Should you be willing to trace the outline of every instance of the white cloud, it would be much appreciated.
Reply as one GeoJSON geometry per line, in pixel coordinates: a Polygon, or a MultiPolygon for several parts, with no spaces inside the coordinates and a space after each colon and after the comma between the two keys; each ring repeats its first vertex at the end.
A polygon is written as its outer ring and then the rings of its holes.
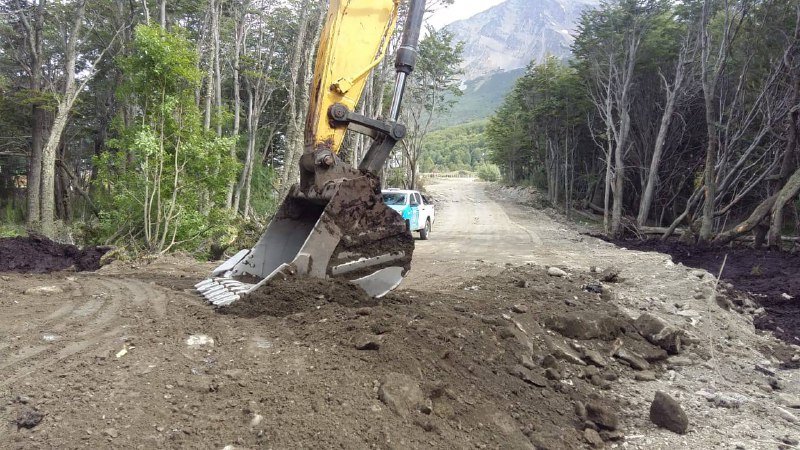
{"type": "Polygon", "coordinates": [[[456,0],[452,6],[438,10],[427,19],[427,23],[438,29],[452,22],[468,18],[491,7],[504,2],[506,0],[456,0]]]}

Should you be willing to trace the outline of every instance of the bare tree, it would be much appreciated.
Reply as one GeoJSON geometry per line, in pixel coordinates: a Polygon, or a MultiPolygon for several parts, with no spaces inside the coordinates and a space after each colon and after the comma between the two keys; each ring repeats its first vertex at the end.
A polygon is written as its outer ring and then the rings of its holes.
{"type": "MultiPolygon", "coordinates": [[[[248,20],[249,15],[248,10],[251,4],[249,0],[245,0],[234,7],[234,51],[231,63],[232,67],[233,85],[233,125],[232,136],[236,139],[231,147],[231,156],[235,159],[237,156],[237,143],[240,131],[242,102],[241,101],[241,80],[240,76],[241,70],[241,55],[246,41],[250,26],[248,20]]],[[[226,208],[232,209],[234,190],[236,184],[236,180],[232,179],[229,184],[226,197],[226,208]]]]}
{"type": "Polygon", "coordinates": [[[289,77],[287,81],[287,150],[280,184],[279,199],[282,200],[288,193],[290,188],[299,178],[299,162],[304,150],[304,128],[309,87],[307,81],[311,78],[307,75],[313,69],[313,62],[312,53],[319,39],[317,31],[321,28],[327,10],[325,0],[319,0],[317,8],[313,8],[314,0],[303,0],[301,6],[295,45],[289,58],[288,67],[289,77]],[[315,18],[314,12],[319,13],[315,18]],[[316,23],[312,22],[316,18],[316,23]]]}
{"type": "Polygon", "coordinates": [[[748,0],[742,0],[729,8],[726,2],[722,12],[724,21],[719,42],[715,48],[711,35],[710,24],[714,9],[712,0],[704,0],[702,12],[699,41],[701,50],[700,65],[707,130],[707,139],[704,177],[704,199],[699,237],[701,242],[709,242],[714,232],[715,206],[717,191],[717,154],[719,149],[718,120],[718,99],[717,88],[719,81],[727,65],[728,58],[737,33],[748,12],[748,0]]]}
{"type": "MultiPolygon", "coordinates": [[[[247,107],[247,132],[248,138],[244,165],[233,198],[233,211],[239,211],[242,197],[244,198],[242,212],[246,217],[249,213],[252,175],[256,158],[256,148],[262,113],[271,99],[274,92],[280,87],[275,80],[281,79],[282,73],[275,77],[273,71],[283,72],[285,65],[278,69],[274,68],[275,50],[269,47],[268,43],[273,37],[262,22],[258,29],[258,33],[254,46],[256,53],[250,56],[253,65],[244,74],[248,100],[247,107]]],[[[270,14],[268,6],[262,3],[258,8],[265,16],[270,14]]]]}
{"type": "MultiPolygon", "coordinates": [[[[31,5],[24,4],[19,0],[15,0],[15,5],[20,23],[23,29],[27,46],[27,60],[19,59],[19,61],[29,75],[29,86],[32,96],[39,96],[43,86],[43,34],[46,0],[34,0],[31,5]]],[[[28,194],[27,203],[27,222],[29,226],[37,227],[40,221],[42,156],[44,139],[45,112],[39,100],[32,102],[31,137],[30,161],[27,177],[28,194]]]]}
{"type": "MultiPolygon", "coordinates": [[[[795,29],[791,44],[784,54],[784,63],[790,73],[790,94],[788,94],[790,110],[787,116],[785,128],[787,136],[784,152],[784,157],[778,175],[778,182],[786,180],[800,152],[800,58],[797,54],[797,49],[800,45],[800,5],[796,5],[795,29]]],[[[784,211],[787,204],[791,199],[796,198],[800,189],[800,167],[785,184],[778,194],[771,216],[771,223],[768,235],[768,246],[775,248],[780,248],[784,211]]]]}
{"type": "Polygon", "coordinates": [[[591,93],[593,101],[606,129],[605,135],[608,142],[608,152],[606,156],[606,197],[605,214],[608,233],[615,236],[621,233],[625,180],[625,157],[630,145],[632,92],[633,79],[643,37],[647,27],[648,15],[653,5],[649,1],[623,2],[624,10],[620,11],[621,17],[610,17],[605,24],[608,29],[599,30],[597,47],[601,56],[592,62],[592,69],[597,81],[591,93]],[[608,230],[609,189],[613,197],[610,225],[608,230]],[[620,27],[625,30],[622,36],[617,35],[616,29],[620,27]]]}
{"type": "Polygon", "coordinates": [[[686,95],[685,89],[690,73],[689,67],[692,62],[691,50],[693,46],[690,40],[686,39],[681,47],[675,67],[675,73],[670,83],[659,70],[659,74],[663,86],[665,98],[664,107],[649,167],[646,178],[646,182],[640,203],[637,218],[637,226],[645,226],[651,210],[654,194],[659,182],[659,172],[663,155],[667,142],[668,134],[671,128],[677,105],[680,99],[686,95]]]}
{"type": "Polygon", "coordinates": [[[407,185],[412,189],[416,189],[419,167],[419,162],[424,152],[424,141],[430,130],[434,118],[449,109],[453,103],[446,95],[460,95],[458,88],[458,77],[461,73],[460,66],[463,43],[455,43],[453,34],[445,30],[437,31],[429,28],[428,35],[420,43],[420,57],[418,66],[408,87],[403,116],[409,133],[402,142],[401,147],[407,174],[407,185]]]}

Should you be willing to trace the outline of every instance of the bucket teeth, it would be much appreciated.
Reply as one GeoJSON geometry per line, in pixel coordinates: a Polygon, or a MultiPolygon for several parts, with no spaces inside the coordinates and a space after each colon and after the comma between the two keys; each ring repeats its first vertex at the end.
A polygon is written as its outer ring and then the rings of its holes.
{"type": "Polygon", "coordinates": [[[235,301],[240,299],[242,295],[248,292],[254,286],[229,278],[211,278],[196,284],[195,287],[199,293],[215,306],[227,306],[235,301]]]}

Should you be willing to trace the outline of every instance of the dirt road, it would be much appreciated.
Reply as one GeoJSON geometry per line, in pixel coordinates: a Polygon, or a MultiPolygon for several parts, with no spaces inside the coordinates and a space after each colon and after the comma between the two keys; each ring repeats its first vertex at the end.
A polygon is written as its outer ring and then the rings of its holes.
{"type": "Polygon", "coordinates": [[[792,448],[798,435],[796,400],[800,394],[798,371],[780,367],[799,351],[753,329],[751,315],[720,308],[711,275],[674,264],[667,255],[628,251],[582,235],[573,226],[510,200],[481,182],[448,180],[429,186],[438,203],[438,218],[430,241],[418,241],[412,271],[399,292],[376,306],[341,305],[324,286],[298,293],[309,309],[253,318],[219,314],[200,301],[190,287],[212,267],[174,256],[150,263],[114,264],[94,273],[61,272],[49,275],[0,274],[0,448],[224,448],[563,448],[588,446],[583,419],[573,406],[597,401],[618,413],[622,429],[599,428],[608,448],[792,448]],[[687,332],[688,350],[667,359],[636,334],[631,322],[645,311],[687,332]],[[689,434],[679,435],[653,425],[649,419],[650,400],[659,389],[679,400],[690,419],[689,434]],[[565,317],[580,317],[578,329],[601,317],[616,324],[612,331],[577,338],[558,324],[565,317]],[[582,289],[598,278],[592,268],[618,267],[621,281],[605,284],[602,296],[582,289]],[[619,346],[651,357],[647,378],[614,354],[619,346]],[[589,350],[605,355],[602,368],[583,361],[589,350]],[[551,278],[541,266],[560,266],[568,275],[551,278]]]}

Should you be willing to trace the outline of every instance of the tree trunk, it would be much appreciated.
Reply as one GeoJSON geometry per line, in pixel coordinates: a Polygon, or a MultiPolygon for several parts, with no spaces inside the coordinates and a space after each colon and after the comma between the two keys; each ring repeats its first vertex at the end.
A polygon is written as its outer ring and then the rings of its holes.
{"type": "Polygon", "coordinates": [[[162,29],[166,30],[167,26],[166,5],[166,0],[160,0],[159,15],[159,22],[162,29]]]}
{"type": "Polygon", "coordinates": [[[699,243],[707,243],[711,241],[714,231],[715,210],[717,191],[717,176],[716,171],[717,155],[720,145],[717,120],[718,114],[717,106],[718,102],[716,91],[718,82],[727,65],[727,60],[733,40],[736,35],[736,29],[744,19],[747,11],[741,11],[738,16],[730,11],[725,11],[723,17],[722,35],[718,38],[720,46],[712,53],[712,44],[710,24],[713,13],[712,0],[704,0],[702,12],[701,25],[699,30],[700,36],[701,57],[700,62],[705,111],[707,142],[704,175],[705,193],[699,237],[699,243]]]}
{"type": "MultiPolygon", "coordinates": [[[[73,217],[70,193],[70,183],[65,171],[61,170],[57,171],[56,182],[56,208],[58,217],[65,222],[70,222],[73,217]]],[[[59,161],[64,161],[66,157],[67,143],[62,141],[62,143],[59,148],[57,159],[57,166],[59,161]]]]}
{"type": "MultiPolygon", "coordinates": [[[[240,209],[241,198],[245,192],[249,177],[251,176],[254,156],[255,141],[256,133],[255,107],[253,87],[248,87],[247,91],[248,97],[247,119],[248,141],[246,151],[245,160],[239,180],[233,196],[233,211],[238,213],[240,209]]],[[[245,208],[245,215],[247,211],[245,208]]]]}
{"type": "Polygon", "coordinates": [[[313,77],[314,60],[312,56],[320,37],[319,33],[326,14],[325,0],[319,2],[317,21],[308,38],[311,23],[312,1],[306,0],[298,34],[298,39],[293,52],[290,65],[289,110],[288,118],[289,122],[287,141],[287,156],[284,161],[285,165],[278,200],[283,201],[292,185],[299,180],[299,162],[304,150],[306,113],[309,97],[309,80],[313,77]],[[304,77],[300,77],[302,70],[304,77]]]}
{"type": "MultiPolygon", "coordinates": [[[[779,179],[781,182],[787,178],[794,165],[795,158],[798,152],[798,129],[800,126],[800,111],[796,106],[787,117],[787,140],[785,148],[784,158],[779,175],[779,179]]],[[[790,195],[791,189],[787,192],[787,186],[791,183],[791,179],[780,191],[772,212],[771,223],[768,235],[768,245],[772,248],[780,248],[783,223],[784,210],[786,205],[797,193],[790,195]]],[[[797,105],[800,98],[800,73],[793,73],[793,90],[792,94],[791,105],[797,105]]]]}
{"type": "MultiPolygon", "coordinates": [[[[32,137],[31,153],[27,179],[27,190],[28,194],[27,203],[27,225],[33,228],[38,228],[41,220],[41,184],[44,120],[45,112],[36,102],[32,107],[32,125],[31,129],[32,137]]],[[[39,81],[36,81],[37,89],[39,81]]]]}
{"type": "MultiPolygon", "coordinates": [[[[240,70],[240,60],[241,52],[247,35],[245,22],[247,15],[245,10],[241,15],[236,15],[236,26],[234,43],[233,68],[233,83],[234,107],[233,128],[232,135],[235,140],[231,147],[230,153],[232,158],[236,161],[237,155],[237,142],[239,137],[241,120],[241,93],[240,70]]],[[[232,209],[233,203],[233,196],[236,180],[232,179],[229,183],[226,198],[226,209],[232,209]]]]}
{"type": "Polygon", "coordinates": [[[302,6],[301,15],[298,29],[298,33],[289,63],[289,84],[287,88],[287,102],[288,110],[287,119],[288,123],[287,132],[287,145],[278,200],[282,201],[288,193],[291,185],[295,183],[299,172],[298,164],[303,151],[304,137],[302,126],[302,110],[299,110],[298,99],[298,93],[301,88],[300,71],[303,63],[304,47],[308,27],[310,20],[310,10],[311,0],[305,0],[302,6]]]}
{"type": "Polygon", "coordinates": [[[222,86],[220,62],[220,30],[219,21],[221,6],[218,2],[214,2],[214,8],[212,12],[212,32],[213,54],[214,85],[216,130],[217,136],[222,137],[222,122],[221,118],[222,106],[222,86]]]}
{"type": "Polygon", "coordinates": [[[666,101],[659,128],[655,144],[651,162],[647,176],[647,180],[639,207],[639,211],[637,217],[637,225],[641,227],[645,225],[649,216],[656,187],[658,183],[659,168],[668,132],[671,126],[677,99],[681,92],[684,76],[684,56],[686,49],[686,45],[681,49],[681,54],[677,62],[674,81],[671,88],[665,79],[664,84],[666,92],[666,101]]]}
{"type": "Polygon", "coordinates": [[[612,162],[614,157],[612,143],[609,141],[606,151],[604,186],[604,200],[603,215],[604,229],[606,233],[610,233],[611,230],[610,225],[610,208],[612,184],[612,162]]]}
{"type": "Polygon", "coordinates": [[[707,143],[704,174],[704,179],[705,191],[701,227],[699,237],[701,242],[709,242],[713,233],[714,216],[716,192],[716,178],[715,171],[717,159],[718,137],[716,129],[714,98],[712,85],[704,83],[704,91],[711,92],[704,94],[705,101],[707,128],[707,143]]]}
{"type": "Polygon", "coordinates": [[[42,233],[46,236],[52,238],[54,233],[55,177],[56,154],[61,141],[62,135],[67,124],[70,111],[77,96],[75,81],[76,49],[83,22],[85,7],[85,2],[81,1],[76,9],[74,23],[67,40],[64,71],[66,78],[62,95],[58,105],[57,113],[42,155],[41,206],[41,225],[42,233]]]}
{"type": "MultiPolygon", "coordinates": [[[[42,156],[44,138],[45,118],[45,112],[37,100],[32,104],[31,127],[31,148],[27,179],[27,214],[26,221],[29,227],[37,228],[40,221],[42,156]]],[[[29,20],[23,5],[17,2],[15,6],[19,11],[19,17],[25,30],[28,47],[30,66],[30,85],[31,95],[38,97],[42,87],[42,73],[44,12],[47,0],[40,0],[34,3],[32,20],[29,20]]]]}
{"type": "MultiPolygon", "coordinates": [[[[624,149],[622,140],[617,143],[614,154],[615,167],[614,172],[613,206],[611,218],[611,235],[618,238],[621,234],[621,222],[623,210],[625,173],[624,160],[624,149]]],[[[626,112],[622,115],[627,116],[626,112]]]]}
{"type": "Polygon", "coordinates": [[[213,63],[209,63],[209,67],[207,73],[206,93],[204,111],[204,131],[209,131],[211,126],[212,117],[213,97],[213,83],[214,85],[213,63]]]}
{"type": "Polygon", "coordinates": [[[800,192],[800,169],[797,169],[777,195],[772,210],[772,222],[769,233],[768,243],[770,247],[779,248],[781,243],[781,236],[783,224],[783,211],[786,204],[797,197],[800,192]]]}

